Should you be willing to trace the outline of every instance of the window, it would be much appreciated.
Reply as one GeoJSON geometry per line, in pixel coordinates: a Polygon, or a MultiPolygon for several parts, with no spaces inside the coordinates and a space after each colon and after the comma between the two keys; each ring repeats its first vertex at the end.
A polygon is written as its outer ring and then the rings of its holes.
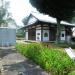
{"type": "Polygon", "coordinates": [[[37,37],[38,40],[41,38],[37,37]]]}
{"type": "Polygon", "coordinates": [[[48,37],[48,33],[44,33],[44,37],[48,37]]]}
{"type": "Polygon", "coordinates": [[[64,34],[62,34],[62,37],[64,37],[64,34]]]}
{"type": "Polygon", "coordinates": [[[40,35],[40,33],[37,33],[37,35],[40,35]]]}

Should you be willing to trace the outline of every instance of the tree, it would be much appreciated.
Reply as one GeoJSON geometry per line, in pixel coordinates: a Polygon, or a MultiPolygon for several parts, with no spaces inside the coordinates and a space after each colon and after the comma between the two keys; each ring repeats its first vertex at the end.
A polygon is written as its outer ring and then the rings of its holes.
{"type": "Polygon", "coordinates": [[[26,16],[22,21],[24,25],[27,25],[28,21],[30,17],[31,16],[26,16]]]}
{"type": "Polygon", "coordinates": [[[37,10],[43,13],[49,14],[51,16],[56,18],[57,20],[57,41],[59,41],[60,37],[61,28],[60,23],[61,20],[64,20],[70,22],[70,21],[72,18],[74,14],[75,8],[75,0],[30,0],[30,2],[33,6],[37,8],[37,10]]]}
{"type": "Polygon", "coordinates": [[[0,13],[0,26],[8,26],[8,22],[12,22],[15,23],[14,19],[11,18],[10,16],[11,16],[9,12],[8,11],[9,6],[9,2],[2,0],[1,0],[0,13]]]}

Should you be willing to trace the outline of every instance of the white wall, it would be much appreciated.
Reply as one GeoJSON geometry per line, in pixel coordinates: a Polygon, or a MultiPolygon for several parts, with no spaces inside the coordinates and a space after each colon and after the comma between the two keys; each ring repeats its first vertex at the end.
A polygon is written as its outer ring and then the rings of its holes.
{"type": "Polygon", "coordinates": [[[66,36],[66,40],[69,44],[71,41],[71,36],[69,35],[66,36]]]}
{"type": "Polygon", "coordinates": [[[49,30],[43,30],[43,41],[48,42],[49,41],[49,30]],[[48,35],[46,38],[45,33],[47,33],[48,35]]]}
{"type": "Polygon", "coordinates": [[[41,30],[37,30],[36,28],[36,41],[41,41],[41,30]]]}
{"type": "Polygon", "coordinates": [[[25,36],[25,40],[28,40],[28,31],[26,31],[25,36]]]}
{"type": "Polygon", "coordinates": [[[61,31],[60,37],[61,41],[65,41],[65,31],[61,31]]]}

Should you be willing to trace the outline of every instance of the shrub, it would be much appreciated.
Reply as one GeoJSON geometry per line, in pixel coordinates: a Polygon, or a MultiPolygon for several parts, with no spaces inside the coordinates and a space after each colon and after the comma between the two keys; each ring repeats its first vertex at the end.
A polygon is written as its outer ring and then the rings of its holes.
{"type": "Polygon", "coordinates": [[[68,74],[69,75],[75,75],[75,71],[73,71],[68,74]]]}
{"type": "Polygon", "coordinates": [[[25,56],[32,60],[36,63],[40,65],[41,67],[47,71],[52,73],[52,75],[67,75],[70,71],[75,70],[75,65],[74,61],[71,60],[65,52],[60,50],[56,48],[50,48],[50,49],[41,45],[42,44],[37,43],[34,43],[30,44],[18,44],[16,45],[16,49],[25,56]]]}

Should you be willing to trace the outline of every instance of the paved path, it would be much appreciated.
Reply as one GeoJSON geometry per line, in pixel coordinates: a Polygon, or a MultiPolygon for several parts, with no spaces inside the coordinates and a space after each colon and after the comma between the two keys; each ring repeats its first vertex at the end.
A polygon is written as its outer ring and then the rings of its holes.
{"type": "Polygon", "coordinates": [[[1,49],[0,52],[0,69],[2,73],[0,73],[0,75],[51,75],[49,74],[44,71],[38,66],[31,61],[24,57],[20,54],[18,52],[17,53],[15,49],[11,49],[7,48],[8,49],[3,48],[5,49],[1,49]]]}

